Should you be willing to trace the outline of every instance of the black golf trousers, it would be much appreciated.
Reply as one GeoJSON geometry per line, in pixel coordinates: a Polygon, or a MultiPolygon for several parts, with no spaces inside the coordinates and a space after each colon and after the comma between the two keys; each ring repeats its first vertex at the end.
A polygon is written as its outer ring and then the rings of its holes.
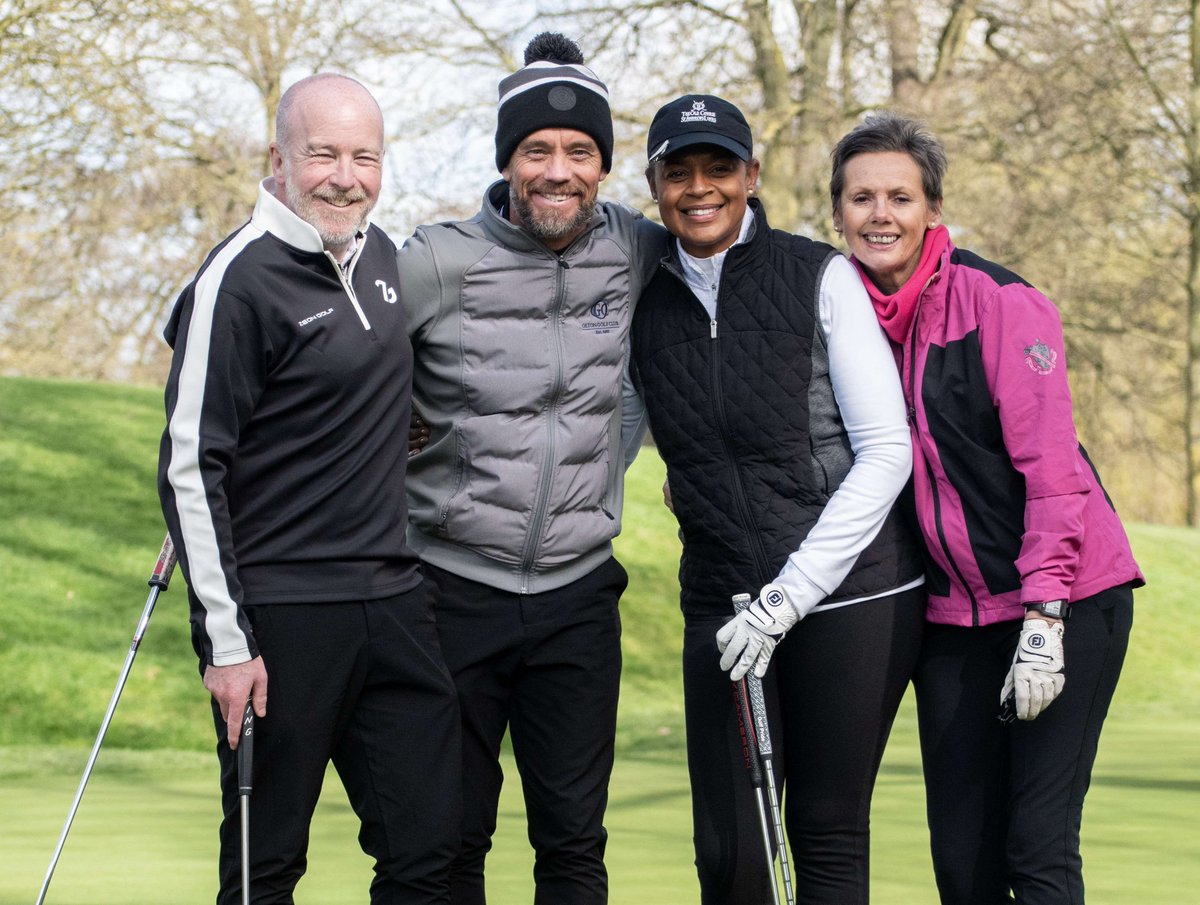
{"type": "MultiPolygon", "coordinates": [[[[360,845],[376,863],[369,901],[375,905],[441,905],[449,901],[448,873],[457,849],[461,803],[459,719],[453,685],[442,660],[429,597],[423,585],[400,596],[354,603],[278,604],[246,607],[268,675],[267,716],[256,721],[249,840],[251,894],[255,905],[291,905],[294,889],[305,870],[310,821],[331,759],[361,822],[360,845]]],[[[241,862],[237,756],[227,745],[225,725],[214,703],[224,811],[220,832],[220,905],[241,903],[241,862]]],[[[366,891],[346,892],[345,901],[363,901],[366,891]]]]}
{"type": "MultiPolygon", "coordinates": [[[[910,678],[920,646],[925,600],[923,587],[808,615],[778,644],[763,682],[774,750],[773,767],[781,791],[797,901],[809,905],[867,905],[869,890],[869,814],[873,787],[892,722],[910,678]]],[[[727,618],[689,618],[685,622],[683,665],[688,756],[693,805],[695,852],[703,905],[767,905],[772,901],[765,846],[728,673],[721,671],[714,635],[727,618]]]]}
{"type": "Polygon", "coordinates": [[[1022,626],[1021,619],[983,627],[928,626],[915,679],[933,863],[942,905],[1084,905],[1084,891],[1079,843],[1083,803],[1097,752],[1099,737],[1122,667],[1132,621],[1132,590],[1125,584],[1074,603],[1064,636],[1065,685],[1059,697],[1033,721],[1003,724],[997,719],[1001,691],[1022,626]]]}
{"type": "Polygon", "coordinates": [[[609,893],[604,859],[607,835],[603,823],[612,766],[621,663],[618,601],[628,582],[624,568],[613,558],[573,584],[552,591],[526,595],[502,591],[426,565],[424,574],[436,587],[436,612],[442,647],[457,688],[463,723],[464,818],[462,851],[452,870],[451,894],[452,905],[481,905],[485,902],[484,863],[496,825],[498,802],[503,776],[499,761],[502,738],[508,728],[524,795],[530,842],[535,850],[535,905],[603,905],[609,893]]]}

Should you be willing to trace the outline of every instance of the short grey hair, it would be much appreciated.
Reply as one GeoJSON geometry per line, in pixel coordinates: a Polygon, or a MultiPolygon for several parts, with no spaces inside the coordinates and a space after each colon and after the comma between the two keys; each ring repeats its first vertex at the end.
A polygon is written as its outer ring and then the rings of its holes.
{"type": "Polygon", "coordinates": [[[831,153],[832,169],[830,184],[830,195],[834,214],[838,212],[840,198],[845,186],[845,165],[855,156],[865,153],[894,152],[907,154],[919,168],[926,200],[933,206],[940,205],[943,199],[943,179],[948,163],[944,148],[923,122],[889,111],[879,111],[867,115],[861,123],[841,138],[831,153]]]}

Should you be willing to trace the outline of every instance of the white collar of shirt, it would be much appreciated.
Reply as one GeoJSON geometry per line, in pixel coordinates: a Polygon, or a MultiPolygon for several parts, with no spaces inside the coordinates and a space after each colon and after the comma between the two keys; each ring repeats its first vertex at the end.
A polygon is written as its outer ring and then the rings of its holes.
{"type": "Polygon", "coordinates": [[[347,249],[338,262],[343,271],[346,271],[349,267],[362,244],[364,235],[360,230],[355,236],[347,249]]]}
{"type": "MultiPolygon", "coordinates": [[[[260,183],[258,197],[252,220],[260,228],[273,234],[288,244],[303,251],[320,254],[326,250],[318,232],[313,225],[304,220],[276,196],[276,183],[273,177],[268,177],[260,183]]],[[[348,269],[364,242],[367,224],[358,231],[342,257],[334,260],[344,272],[348,269]]]]}
{"type": "MultiPolygon", "coordinates": [[[[683,273],[687,284],[702,304],[711,320],[717,320],[717,294],[724,262],[730,248],[705,258],[695,257],[686,252],[677,238],[676,242],[683,273]]],[[[754,222],[754,211],[747,205],[738,239],[734,242],[734,246],[745,243],[753,230],[754,222]]]]}

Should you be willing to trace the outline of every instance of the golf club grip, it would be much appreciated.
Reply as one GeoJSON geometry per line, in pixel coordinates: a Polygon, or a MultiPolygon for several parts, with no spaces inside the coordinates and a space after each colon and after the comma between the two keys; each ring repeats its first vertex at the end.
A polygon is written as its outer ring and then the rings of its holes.
{"type": "Polygon", "coordinates": [[[747,688],[760,755],[765,758],[771,757],[773,753],[764,695],[761,679],[752,673],[746,675],[747,688]]]}
{"type": "Polygon", "coordinates": [[[177,559],[175,549],[171,537],[167,534],[163,542],[158,559],[148,583],[152,587],[156,587],[163,591],[167,590],[177,559]]]}
{"type": "Polygon", "coordinates": [[[248,699],[243,713],[237,755],[239,795],[250,796],[252,789],[252,776],[254,729],[254,722],[255,718],[252,701],[248,699]]]}
{"type": "MultiPolygon", "coordinates": [[[[746,688],[749,698],[753,724],[759,752],[762,757],[769,758],[773,752],[761,679],[752,672],[748,672],[745,677],[746,688]]],[[[734,594],[732,599],[735,615],[750,607],[751,596],[745,593],[734,594]]]]}
{"type": "Polygon", "coordinates": [[[752,785],[757,789],[762,788],[762,773],[759,759],[754,755],[753,726],[743,679],[732,683],[732,687],[736,706],[739,732],[741,736],[743,752],[750,774],[752,785]]]}

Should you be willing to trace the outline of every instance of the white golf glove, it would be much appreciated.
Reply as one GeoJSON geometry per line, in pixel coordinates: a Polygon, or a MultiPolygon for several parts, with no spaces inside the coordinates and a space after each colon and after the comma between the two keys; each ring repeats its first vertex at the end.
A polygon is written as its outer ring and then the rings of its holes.
{"type": "Polygon", "coordinates": [[[1001,693],[1001,705],[1012,695],[1015,699],[1015,713],[1019,720],[1033,720],[1052,703],[1061,692],[1065,683],[1063,645],[1064,627],[1062,623],[1052,623],[1037,618],[1024,621],[1014,658],[1001,693]]]}
{"type": "Polygon", "coordinates": [[[764,676],[776,644],[798,620],[798,614],[782,587],[769,583],[763,587],[758,598],[715,633],[717,644],[722,654],[719,668],[730,671],[730,680],[737,681],[753,668],[754,674],[760,678],[764,676]]]}

